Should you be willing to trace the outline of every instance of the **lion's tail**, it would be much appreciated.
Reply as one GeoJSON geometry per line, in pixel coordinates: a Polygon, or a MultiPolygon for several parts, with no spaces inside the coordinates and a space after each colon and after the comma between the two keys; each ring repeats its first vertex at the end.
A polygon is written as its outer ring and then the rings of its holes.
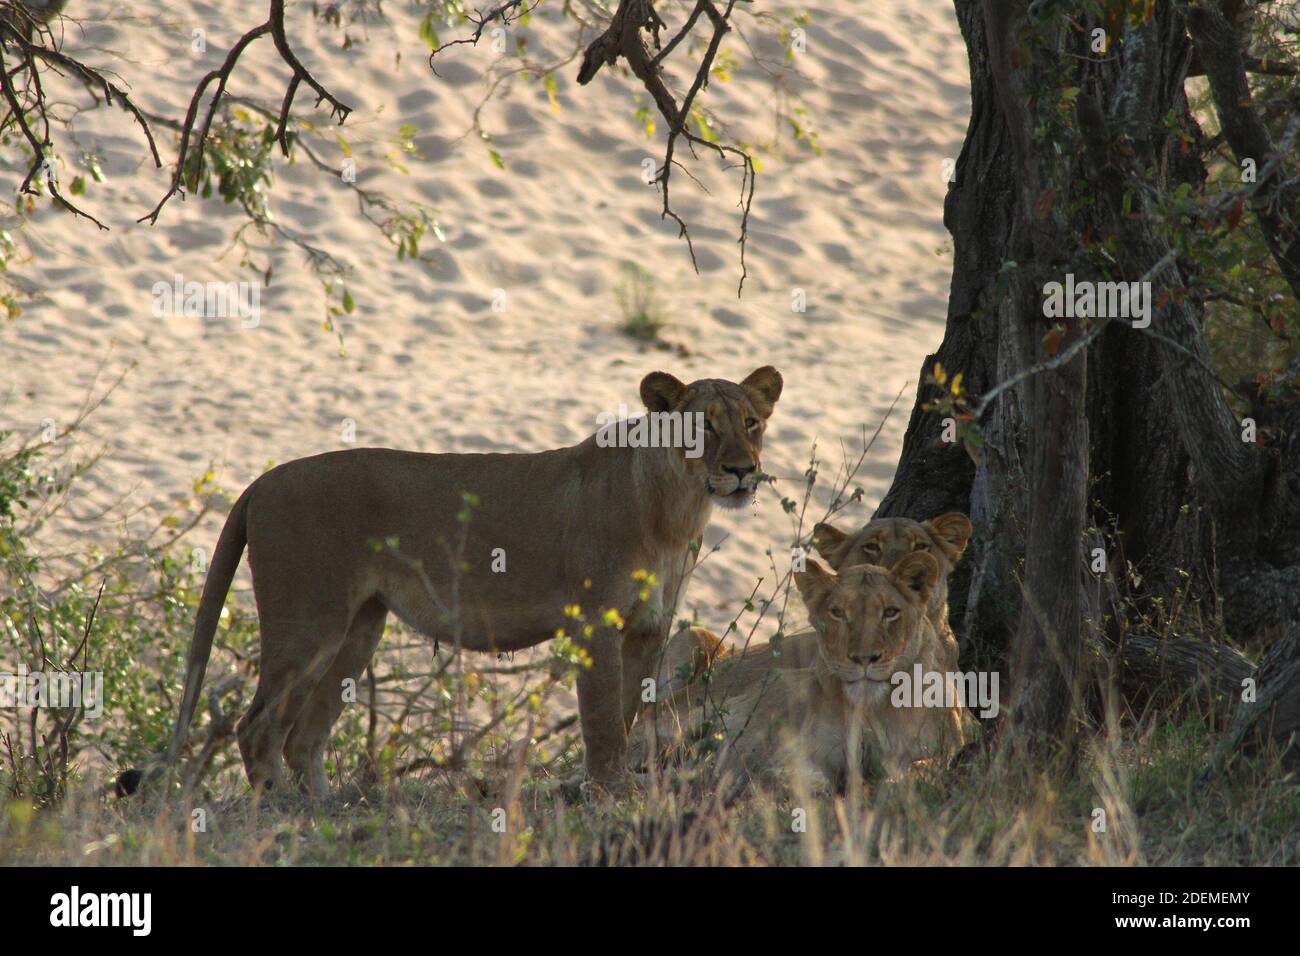
{"type": "Polygon", "coordinates": [[[227,593],[237,569],[247,541],[246,515],[252,484],[235,503],[221,533],[207,573],[196,616],[195,624],[187,659],[187,671],[183,697],[174,734],[165,753],[151,758],[144,768],[133,768],[118,775],[116,782],[117,796],[129,796],[141,786],[158,777],[177,761],[197,706],[216,631],[227,593]]]}

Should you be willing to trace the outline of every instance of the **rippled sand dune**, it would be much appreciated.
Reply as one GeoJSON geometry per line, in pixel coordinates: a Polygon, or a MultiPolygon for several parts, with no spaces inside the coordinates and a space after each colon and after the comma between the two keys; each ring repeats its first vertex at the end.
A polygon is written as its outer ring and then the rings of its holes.
{"type": "MultiPolygon", "coordinates": [[[[828,480],[907,384],[907,391],[857,478],[867,497],[849,513],[864,520],[889,484],[921,360],[941,338],[951,259],[943,225],[944,161],[957,155],[969,110],[963,47],[949,5],[898,1],[812,0],[806,50],[795,55],[788,89],[800,97],[823,152],[795,142],[779,121],[771,79],[744,58],[729,82],[713,81],[703,101],[738,140],[763,146],[749,233],[747,281],[738,299],[739,177],[705,153],[688,165],[708,194],[679,171],[673,179],[674,206],[690,225],[700,273],[641,173],[643,161],[663,156],[663,126],[647,139],[634,79],[606,69],[587,88],[576,85],[577,60],[560,70],[554,108],[540,82],[502,84],[480,114],[504,169],[472,128],[500,56],[486,43],[446,50],[433,76],[410,9],[388,4],[388,21],[352,29],[352,47],[295,6],[293,41],[318,78],[356,110],[342,129],[356,159],[358,186],[433,205],[446,242],[425,236],[419,262],[402,261],[361,213],[349,186],[306,160],[277,165],[270,207],[276,222],[346,264],[355,310],[341,322],[345,355],[322,325],[325,297],[300,248],[272,237],[261,241],[253,262],[272,271],[256,326],[155,316],[155,283],[253,280],[230,241],[242,217],[217,199],[173,199],[154,226],[136,224],[166,188],[166,171],[152,170],[138,136],[119,111],[87,113],[77,122],[81,148],[99,153],[106,178],[83,198],[112,231],[43,208],[23,233],[33,255],[13,273],[42,296],[0,327],[0,425],[27,430],[69,421],[89,392],[131,369],[78,438],[104,457],[86,478],[60,532],[107,541],[181,499],[212,462],[220,485],[233,494],[271,463],[349,445],[381,445],[430,451],[536,450],[575,443],[595,430],[597,413],[636,403],[639,379],[657,367],[683,378],[739,377],[768,362],[781,369],[787,386],[768,433],[764,463],[782,494],[798,497],[813,442],[824,459],[814,520],[826,505],[828,480]],[[632,263],[651,273],[672,349],[644,347],[620,332],[618,289],[632,263]],[[399,148],[403,124],[412,126],[413,153],[399,148]]],[[[82,32],[68,31],[67,43],[117,71],[149,111],[179,119],[192,87],[261,12],[243,3],[85,4],[82,32]],[[193,30],[205,30],[207,53],[191,52],[193,30]]],[[[750,511],[716,513],[709,542],[724,541],[699,571],[686,602],[707,623],[719,626],[769,568],[768,548],[784,571],[794,525],[769,490],[750,511]]],[[[574,51],[574,27],[546,7],[511,32],[538,62],[560,59],[574,51]]],[[[264,40],[240,64],[231,91],[275,107],[288,76],[264,40]]],[[[740,20],[753,47],[780,61],[775,33],[754,20],[740,20]]],[[[341,165],[345,154],[330,135],[313,147],[328,165],[341,165]]],[[[301,94],[297,112],[325,128],[329,118],[301,94]]],[[[222,514],[196,529],[196,543],[214,544],[222,514]]]]}

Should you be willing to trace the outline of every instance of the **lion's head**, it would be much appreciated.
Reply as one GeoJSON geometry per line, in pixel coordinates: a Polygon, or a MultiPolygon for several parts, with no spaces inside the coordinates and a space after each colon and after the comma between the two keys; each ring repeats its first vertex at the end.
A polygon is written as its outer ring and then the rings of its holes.
{"type": "Polygon", "coordinates": [[[726,507],[738,508],[751,501],[758,482],[761,466],[760,456],[766,424],[782,391],[783,381],[778,371],[769,365],[756,370],[738,384],[718,379],[702,379],[687,385],[668,373],[656,371],[647,375],[640,385],[640,396],[650,413],[672,412],[694,416],[703,427],[703,449],[699,457],[688,457],[683,448],[682,459],[688,475],[701,481],[713,499],[726,507]]]}
{"type": "Polygon", "coordinates": [[[929,520],[919,522],[909,518],[893,517],[873,520],[854,533],[846,533],[827,523],[818,523],[813,530],[813,543],[819,554],[836,570],[859,564],[871,564],[891,568],[905,556],[915,553],[928,553],[934,557],[939,570],[938,585],[932,597],[932,604],[947,604],[947,578],[963,554],[972,532],[971,521],[960,512],[950,512],[929,520]]]}
{"type": "Polygon", "coordinates": [[[853,565],[836,574],[811,561],[806,571],[794,573],[795,582],[817,633],[820,658],[830,671],[848,686],[864,681],[889,682],[903,656],[916,653],[917,644],[928,627],[927,606],[939,575],[939,565],[929,553],[918,551],[907,554],[890,569],[875,565],[853,565]]]}

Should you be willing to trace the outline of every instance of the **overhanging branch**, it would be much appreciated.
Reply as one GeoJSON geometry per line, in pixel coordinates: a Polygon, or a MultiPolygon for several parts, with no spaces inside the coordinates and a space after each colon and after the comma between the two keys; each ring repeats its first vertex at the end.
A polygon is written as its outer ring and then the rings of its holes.
{"type": "Polygon", "coordinates": [[[340,124],[346,121],[351,109],[321,85],[299,60],[289,44],[284,23],[284,0],[271,0],[268,20],[244,34],[229,51],[221,67],[206,74],[195,89],[183,124],[175,172],[170,186],[154,208],[137,221],[155,223],[164,205],[174,195],[184,193],[186,163],[191,154],[191,141],[203,96],[209,85],[215,82],[216,86],[193,147],[193,153],[196,157],[191,183],[196,187],[201,175],[204,149],[213,119],[224,95],[228,81],[243,52],[259,37],[270,35],[281,58],[293,72],[282,102],[276,133],[276,139],[286,157],[290,150],[287,134],[287,125],[294,99],[300,85],[304,82],[316,95],[316,106],[325,101],[340,124]]]}
{"type": "MultiPolygon", "coordinates": [[[[76,77],[96,99],[108,105],[117,104],[129,113],[141,130],[156,168],[163,166],[150,123],[125,90],[100,71],[61,49],[47,24],[61,14],[63,3],[57,3],[35,14],[20,4],[0,3],[0,95],[9,111],[0,121],[0,131],[13,122],[33,151],[33,162],[19,190],[30,195],[40,192],[34,184],[38,174],[52,162],[53,144],[40,67],[76,77]],[[6,59],[5,53],[19,55],[16,66],[6,59]]],[[[258,38],[270,34],[280,57],[292,71],[279,114],[275,138],[287,156],[290,148],[287,126],[295,96],[303,83],[315,93],[317,107],[324,101],[341,124],[352,110],[320,84],[293,51],[285,31],[285,0],[270,0],[267,20],[240,37],[220,68],[205,75],[192,95],[185,120],[180,127],[180,147],[170,187],[154,208],[138,221],[155,223],[166,201],[184,189],[188,159],[198,156],[192,167],[192,182],[197,182],[202,170],[203,152],[214,117],[225,94],[228,81],[243,51],[258,38]],[[215,90],[199,125],[200,105],[205,94],[215,82],[215,90]]],[[[56,204],[106,230],[107,226],[63,196],[51,169],[43,180],[56,204]]]]}
{"type": "Polygon", "coordinates": [[[746,252],[749,219],[754,190],[755,170],[752,157],[739,147],[713,142],[690,131],[688,127],[696,98],[706,85],[723,37],[731,29],[729,21],[738,0],[728,0],[725,9],[719,10],[712,0],[697,0],[681,29],[656,55],[651,56],[642,37],[643,31],[652,35],[658,49],[660,32],[667,26],[654,9],[652,0],[620,0],[619,6],[605,31],[588,45],[577,79],[583,85],[589,83],[602,68],[622,58],[653,99],[669,129],[664,160],[653,181],[660,186],[663,200],[661,218],[671,218],[679,226],[679,237],[685,239],[693,265],[698,273],[698,265],[687,224],[671,206],[669,188],[675,152],[678,140],[715,152],[722,159],[735,158],[742,169],[740,205],[742,217],[739,239],[741,268],[738,296],[747,276],[746,252]],[[680,105],[665,83],[660,64],[703,17],[708,20],[713,30],[691,85],[680,105]]]}

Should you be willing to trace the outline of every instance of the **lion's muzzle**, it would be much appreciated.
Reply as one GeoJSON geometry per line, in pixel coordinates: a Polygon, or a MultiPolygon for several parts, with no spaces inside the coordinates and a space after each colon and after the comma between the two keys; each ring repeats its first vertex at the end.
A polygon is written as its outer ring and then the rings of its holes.
{"type": "Polygon", "coordinates": [[[756,464],[743,466],[724,466],[717,472],[710,475],[706,482],[709,493],[726,507],[739,507],[752,500],[758,481],[758,470],[756,464]]]}

